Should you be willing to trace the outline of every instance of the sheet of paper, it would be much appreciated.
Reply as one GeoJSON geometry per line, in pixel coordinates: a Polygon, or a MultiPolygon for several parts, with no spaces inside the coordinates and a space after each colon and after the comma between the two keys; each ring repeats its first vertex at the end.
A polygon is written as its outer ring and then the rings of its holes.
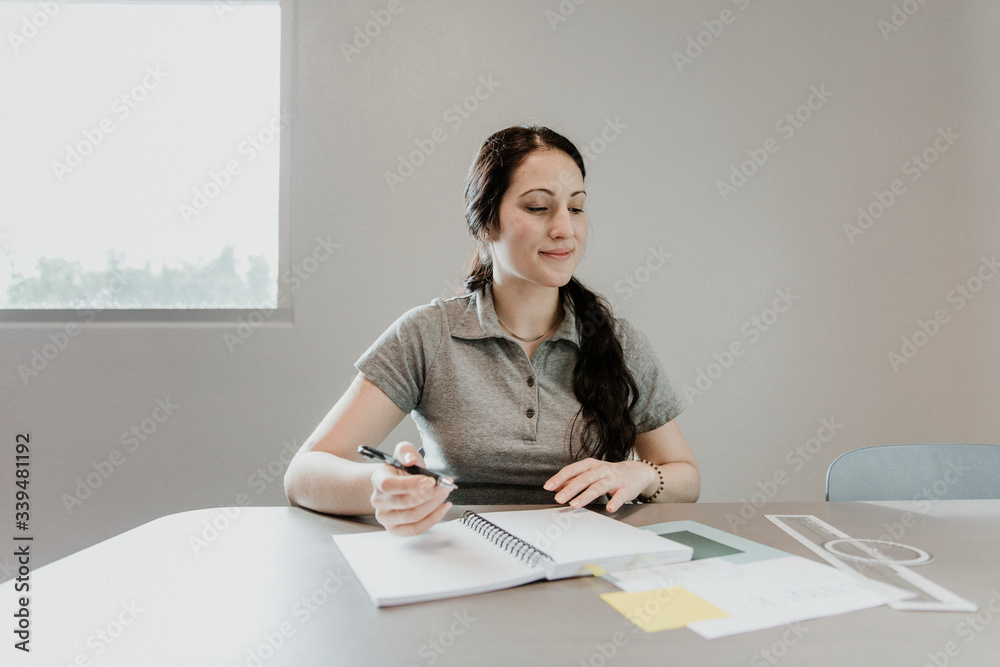
{"type": "Polygon", "coordinates": [[[649,633],[663,630],[680,628],[697,621],[722,618],[728,614],[682,587],[672,587],[638,592],[618,592],[601,594],[601,598],[645,632],[649,633]]]}
{"type": "MultiPolygon", "coordinates": [[[[839,570],[858,577],[878,593],[886,596],[889,606],[897,610],[975,612],[979,607],[973,602],[969,601],[922,576],[909,567],[889,560],[875,545],[866,545],[865,541],[855,539],[835,527],[813,515],[764,515],[769,520],[820,557],[839,570]],[[850,553],[868,559],[864,560],[842,557],[829,549],[831,542],[839,542],[842,549],[845,545],[850,553]]],[[[894,545],[914,553],[921,553],[918,549],[901,545],[894,545]]]]}
{"type": "Polygon", "coordinates": [[[604,575],[605,579],[627,592],[637,592],[684,585],[683,582],[716,577],[731,577],[735,569],[734,565],[720,558],[711,558],[683,563],[653,566],[645,568],[618,571],[604,575]]]}
{"type": "MultiPolygon", "coordinates": [[[[722,554],[719,559],[737,564],[790,556],[790,554],[731,534],[696,522],[688,521],[678,521],[643,527],[660,535],[695,546],[693,561],[718,555],[719,547],[735,550],[736,553],[722,554]],[[698,543],[680,536],[689,534],[708,543],[707,548],[698,548],[698,543]]],[[[899,601],[915,597],[914,593],[872,579],[860,578],[876,594],[885,598],[890,605],[899,601]]],[[[843,572],[854,573],[850,568],[839,567],[843,572]]],[[[838,563],[830,562],[836,567],[838,563]]]]}
{"type": "Polygon", "coordinates": [[[686,626],[704,637],[713,638],[784,625],[798,621],[840,614],[885,604],[885,598],[874,593],[862,582],[829,566],[796,556],[787,556],[747,563],[732,563],[720,558],[713,558],[674,565],[612,573],[605,578],[627,591],[634,592],[679,586],[727,613],[729,617],[689,622],[686,626]]]}

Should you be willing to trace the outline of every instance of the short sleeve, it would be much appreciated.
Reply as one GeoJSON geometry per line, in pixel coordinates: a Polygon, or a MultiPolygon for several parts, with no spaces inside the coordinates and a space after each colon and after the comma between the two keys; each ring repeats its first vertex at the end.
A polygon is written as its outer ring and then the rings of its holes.
{"type": "Polygon", "coordinates": [[[646,336],[624,319],[617,319],[619,331],[626,363],[636,382],[639,390],[638,400],[632,413],[639,434],[654,430],[676,418],[683,411],[683,403],[670,382],[646,336]]]}
{"type": "Polygon", "coordinates": [[[355,367],[377,386],[405,413],[411,412],[420,402],[426,377],[442,338],[445,321],[443,309],[435,304],[429,304],[412,309],[395,321],[355,363],[355,367]]]}

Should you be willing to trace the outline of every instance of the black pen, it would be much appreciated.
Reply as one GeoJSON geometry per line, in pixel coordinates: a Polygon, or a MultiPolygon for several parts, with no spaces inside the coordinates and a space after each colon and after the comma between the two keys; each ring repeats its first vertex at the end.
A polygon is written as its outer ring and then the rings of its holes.
{"type": "Polygon", "coordinates": [[[405,465],[400,461],[392,456],[370,447],[362,445],[358,447],[358,453],[370,459],[388,464],[410,474],[418,474],[428,476],[436,480],[436,484],[448,488],[458,488],[453,479],[449,477],[442,476],[417,465],[405,465]]]}

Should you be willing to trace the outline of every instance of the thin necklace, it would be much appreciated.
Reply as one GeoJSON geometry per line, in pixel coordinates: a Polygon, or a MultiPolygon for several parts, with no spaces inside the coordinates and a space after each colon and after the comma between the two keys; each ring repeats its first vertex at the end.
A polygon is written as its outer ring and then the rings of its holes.
{"type": "Polygon", "coordinates": [[[502,322],[498,317],[498,321],[503,328],[515,338],[520,341],[525,342],[533,342],[540,339],[548,333],[553,327],[551,326],[547,329],[537,336],[532,338],[523,338],[519,336],[515,333],[502,322]]]}

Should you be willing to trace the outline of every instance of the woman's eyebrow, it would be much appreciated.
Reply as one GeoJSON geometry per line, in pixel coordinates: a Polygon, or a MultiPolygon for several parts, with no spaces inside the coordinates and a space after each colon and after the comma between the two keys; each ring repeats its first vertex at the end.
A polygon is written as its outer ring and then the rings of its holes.
{"type": "MultiPolygon", "coordinates": [[[[533,189],[526,191],[520,195],[522,197],[533,192],[539,191],[547,194],[550,196],[555,196],[554,192],[546,188],[533,188],[533,189]]],[[[586,191],[582,190],[574,192],[570,194],[570,198],[576,196],[580,194],[586,195],[586,191]]]]}

